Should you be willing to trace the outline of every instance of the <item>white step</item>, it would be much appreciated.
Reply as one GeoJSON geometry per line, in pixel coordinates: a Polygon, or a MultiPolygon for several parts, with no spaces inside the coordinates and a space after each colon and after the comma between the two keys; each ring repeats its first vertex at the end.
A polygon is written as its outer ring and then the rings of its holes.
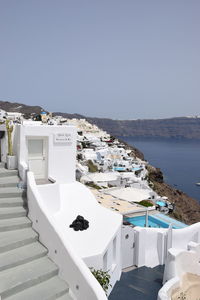
{"type": "Polygon", "coordinates": [[[18,176],[16,175],[12,175],[14,176],[4,177],[0,177],[0,187],[17,187],[18,183],[19,185],[20,180],[18,176]]]}
{"type": "Polygon", "coordinates": [[[9,198],[20,197],[24,194],[24,190],[22,189],[20,189],[16,187],[4,187],[0,188],[0,198],[9,198]]]}
{"type": "Polygon", "coordinates": [[[22,197],[16,197],[14,198],[0,198],[0,208],[3,207],[8,207],[23,206],[24,202],[24,201],[22,197]]]}
{"type": "Polygon", "coordinates": [[[4,232],[0,232],[0,253],[2,253],[6,251],[10,251],[11,250],[37,241],[38,237],[37,233],[32,229],[31,228],[27,228],[25,229],[17,230],[4,232]]]}
{"type": "MultiPolygon", "coordinates": [[[[60,299],[60,296],[66,295],[67,294],[69,289],[67,284],[57,276],[54,277],[33,287],[31,287],[25,290],[10,297],[6,298],[8,300],[47,300],[60,299]]],[[[72,299],[70,298],[64,298],[67,299],[72,299]]]]}
{"type": "Polygon", "coordinates": [[[26,216],[27,212],[23,207],[4,207],[0,209],[0,219],[5,219],[21,217],[26,216]]]}
{"type": "Polygon", "coordinates": [[[17,248],[0,254],[0,271],[15,267],[22,264],[29,262],[42,257],[46,255],[48,251],[47,250],[47,249],[38,242],[34,242],[34,243],[17,248]]]}
{"type": "Polygon", "coordinates": [[[28,288],[36,285],[40,283],[53,277],[58,274],[58,269],[56,265],[48,258],[44,257],[28,263],[18,266],[8,270],[2,271],[0,274],[0,293],[2,300],[10,296],[20,292],[28,288]]]}
{"type": "Polygon", "coordinates": [[[19,218],[2,219],[0,219],[0,232],[15,230],[21,229],[29,227],[31,227],[31,220],[26,217],[17,217],[19,218]]]}
{"type": "Polygon", "coordinates": [[[0,168],[0,177],[7,177],[14,176],[18,175],[18,170],[9,170],[4,168],[0,168]]]}

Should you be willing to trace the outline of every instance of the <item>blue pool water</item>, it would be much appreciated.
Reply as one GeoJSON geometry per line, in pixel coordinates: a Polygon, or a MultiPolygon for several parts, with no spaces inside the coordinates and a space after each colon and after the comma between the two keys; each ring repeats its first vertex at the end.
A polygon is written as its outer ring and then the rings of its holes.
{"type": "MultiPolygon", "coordinates": [[[[168,228],[170,224],[172,224],[172,228],[177,229],[183,228],[187,226],[185,224],[175,220],[169,217],[162,214],[157,214],[153,216],[148,216],[148,227],[157,228],[168,228]]],[[[146,216],[138,216],[136,217],[126,218],[126,222],[127,221],[136,226],[145,227],[145,222],[146,216]]]]}
{"type": "Polygon", "coordinates": [[[144,169],[140,167],[135,167],[131,169],[133,170],[131,171],[138,171],[144,169]]]}
{"type": "Polygon", "coordinates": [[[156,204],[158,204],[160,206],[164,207],[165,205],[165,203],[161,201],[157,201],[156,204]]]}
{"type": "Polygon", "coordinates": [[[114,167],[114,169],[113,167],[114,171],[125,171],[127,169],[124,167],[114,167]]]}
{"type": "MultiPolygon", "coordinates": [[[[113,167],[113,170],[116,171],[126,171],[126,167],[113,167]]],[[[138,171],[144,169],[140,167],[134,167],[133,166],[132,171],[138,171]]]]}

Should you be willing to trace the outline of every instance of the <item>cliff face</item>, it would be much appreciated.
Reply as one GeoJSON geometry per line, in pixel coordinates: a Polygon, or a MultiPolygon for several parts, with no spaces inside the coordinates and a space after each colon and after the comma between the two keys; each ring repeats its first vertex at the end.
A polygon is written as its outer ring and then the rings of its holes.
{"type": "Polygon", "coordinates": [[[187,224],[194,224],[192,223],[200,222],[200,204],[194,199],[190,197],[186,194],[179,190],[174,188],[167,184],[163,181],[163,176],[162,172],[158,169],[154,167],[149,165],[148,167],[149,175],[149,180],[153,183],[154,187],[153,188],[159,195],[163,196],[167,196],[170,202],[174,202],[176,207],[175,211],[172,216],[179,220],[184,222],[187,224]]]}
{"type": "Polygon", "coordinates": [[[163,138],[174,138],[179,139],[183,138],[192,139],[200,139],[200,118],[193,118],[182,117],[178,118],[163,119],[149,120],[118,120],[95,118],[87,118],[88,121],[95,124],[99,127],[115,136],[120,136],[141,137],[156,138],[154,137],[163,138]]]}

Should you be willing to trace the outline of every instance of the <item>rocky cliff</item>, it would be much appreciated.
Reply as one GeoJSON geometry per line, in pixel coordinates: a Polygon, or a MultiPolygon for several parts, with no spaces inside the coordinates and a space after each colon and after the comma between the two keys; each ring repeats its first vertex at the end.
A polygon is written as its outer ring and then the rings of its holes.
{"type": "Polygon", "coordinates": [[[189,139],[200,139],[200,118],[186,117],[176,117],[178,118],[161,119],[157,119],[153,120],[149,119],[141,120],[117,120],[97,118],[87,118],[88,121],[95,124],[99,127],[109,132],[115,136],[143,137],[154,138],[171,138],[180,139],[184,138],[189,139]]]}
{"type": "Polygon", "coordinates": [[[187,224],[192,224],[198,222],[200,222],[200,204],[194,199],[190,197],[186,194],[179,190],[174,188],[167,184],[163,181],[163,175],[160,169],[154,167],[150,165],[148,165],[149,179],[153,184],[153,189],[161,196],[167,196],[169,201],[173,203],[174,202],[176,208],[172,216],[179,220],[184,222],[187,224]]]}

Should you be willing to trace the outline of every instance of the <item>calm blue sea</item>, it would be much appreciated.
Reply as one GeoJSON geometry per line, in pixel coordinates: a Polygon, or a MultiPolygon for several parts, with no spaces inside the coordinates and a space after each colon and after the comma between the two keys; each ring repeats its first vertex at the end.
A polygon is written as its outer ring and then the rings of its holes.
{"type": "Polygon", "coordinates": [[[200,141],[181,140],[167,139],[147,139],[143,138],[123,137],[120,139],[122,139],[131,145],[133,145],[137,148],[142,151],[147,161],[154,166],[160,168],[163,173],[165,181],[176,188],[182,190],[190,196],[197,199],[200,203],[200,186],[196,186],[195,183],[200,181],[200,141]]]}

